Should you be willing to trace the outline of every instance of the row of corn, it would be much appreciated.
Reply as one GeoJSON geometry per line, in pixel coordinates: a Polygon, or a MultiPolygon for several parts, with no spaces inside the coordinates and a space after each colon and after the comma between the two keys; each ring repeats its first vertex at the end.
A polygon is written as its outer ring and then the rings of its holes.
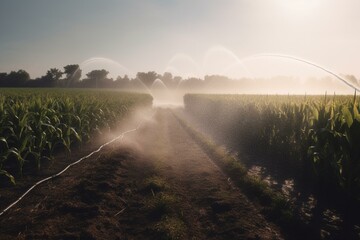
{"type": "Polygon", "coordinates": [[[80,145],[88,142],[95,132],[99,132],[116,127],[119,121],[137,106],[151,105],[152,99],[150,95],[135,94],[104,91],[66,90],[56,90],[40,89],[36,90],[14,89],[2,89],[0,92],[0,176],[2,179],[6,178],[15,183],[15,176],[22,176],[24,167],[31,168],[40,169],[41,165],[44,160],[52,160],[55,153],[61,151],[66,151],[70,153],[74,145],[80,145]]]}
{"type": "Polygon", "coordinates": [[[356,97],[341,96],[283,96],[238,95],[185,95],[184,100],[187,112],[204,124],[208,131],[222,141],[228,144],[233,148],[242,151],[262,152],[269,156],[269,160],[294,172],[299,172],[311,179],[318,192],[326,195],[332,192],[335,196],[340,193],[348,199],[360,199],[360,115],[356,97]]]}

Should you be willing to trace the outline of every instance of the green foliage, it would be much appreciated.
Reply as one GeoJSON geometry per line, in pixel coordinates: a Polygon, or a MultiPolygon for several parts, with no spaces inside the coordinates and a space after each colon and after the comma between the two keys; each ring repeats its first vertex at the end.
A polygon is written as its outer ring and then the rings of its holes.
{"type": "Polygon", "coordinates": [[[137,106],[144,105],[151,105],[152,99],[150,95],[125,93],[106,91],[66,90],[52,90],[46,89],[30,90],[20,89],[16,90],[12,89],[2,89],[0,93],[0,175],[8,177],[11,182],[15,182],[13,175],[22,174],[24,166],[40,168],[41,162],[45,159],[52,159],[55,151],[64,149],[70,153],[73,146],[79,144],[86,142],[90,139],[91,135],[102,130],[115,128],[120,120],[128,114],[133,109],[137,106]]]}
{"type": "Polygon", "coordinates": [[[360,199],[360,122],[359,107],[356,103],[356,98],[345,96],[339,96],[329,99],[319,96],[306,97],[298,96],[270,96],[248,95],[185,95],[184,99],[186,111],[205,124],[212,133],[223,139],[230,139],[233,146],[242,149],[265,153],[269,156],[273,156],[282,165],[300,171],[316,180],[319,189],[336,193],[343,193],[351,199],[360,199]]]}
{"type": "Polygon", "coordinates": [[[218,146],[189,125],[182,119],[174,113],[174,115],[179,122],[192,137],[212,159],[230,178],[227,180],[234,183],[244,191],[247,195],[249,197],[262,205],[267,215],[277,220],[281,224],[285,223],[293,225],[297,225],[297,222],[293,215],[294,207],[291,202],[280,193],[272,190],[267,183],[247,174],[245,166],[242,165],[238,159],[226,152],[224,148],[218,146]]]}

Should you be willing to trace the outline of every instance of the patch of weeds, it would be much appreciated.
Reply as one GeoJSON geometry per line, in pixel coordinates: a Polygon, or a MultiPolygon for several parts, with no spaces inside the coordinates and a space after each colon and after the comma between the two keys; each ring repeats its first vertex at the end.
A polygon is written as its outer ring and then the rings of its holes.
{"type": "Polygon", "coordinates": [[[165,215],[165,214],[169,214],[173,212],[176,208],[177,203],[177,199],[174,195],[160,192],[160,193],[156,194],[153,198],[149,199],[145,205],[146,205],[146,207],[149,211],[149,216],[152,218],[159,218],[165,215]]]}
{"type": "Polygon", "coordinates": [[[187,229],[185,224],[181,219],[174,217],[170,217],[166,216],[158,223],[156,224],[154,228],[155,232],[159,235],[159,239],[170,240],[182,239],[186,239],[186,235],[187,229]]]}
{"type": "Polygon", "coordinates": [[[145,178],[143,190],[146,192],[150,192],[154,194],[160,192],[164,190],[169,189],[169,186],[165,179],[162,178],[158,176],[153,176],[146,179],[145,178]]]}
{"type": "Polygon", "coordinates": [[[232,175],[232,176],[236,174],[238,177],[247,175],[246,174],[246,170],[242,165],[241,163],[240,163],[235,159],[231,156],[228,156],[230,155],[224,157],[225,166],[225,170],[230,174],[228,175],[232,175]]]}
{"type": "Polygon", "coordinates": [[[296,224],[295,220],[294,211],[291,211],[289,206],[289,202],[280,197],[276,196],[272,198],[271,208],[270,206],[268,213],[269,217],[278,220],[281,224],[286,225],[296,224]]]}
{"type": "Polygon", "coordinates": [[[270,189],[267,183],[266,183],[255,177],[251,176],[247,176],[244,178],[240,180],[242,181],[238,181],[238,183],[241,187],[250,197],[255,198],[263,204],[267,205],[271,204],[273,196],[275,198],[277,194],[270,189]]]}

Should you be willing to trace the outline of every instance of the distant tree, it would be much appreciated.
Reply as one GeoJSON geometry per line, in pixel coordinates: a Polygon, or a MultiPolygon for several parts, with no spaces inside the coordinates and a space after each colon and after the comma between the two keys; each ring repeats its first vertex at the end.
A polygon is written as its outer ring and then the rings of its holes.
{"type": "Polygon", "coordinates": [[[79,82],[81,78],[82,72],[82,70],[80,69],[78,64],[73,64],[69,65],[66,65],[64,68],[64,74],[66,74],[64,81],[64,85],[67,87],[72,86],[76,86],[79,82]]]}
{"type": "Polygon", "coordinates": [[[177,88],[182,80],[183,80],[182,77],[178,76],[176,76],[173,78],[173,82],[176,89],[177,88]]]}
{"type": "Polygon", "coordinates": [[[44,86],[49,87],[53,87],[58,86],[59,79],[62,77],[63,73],[64,72],[60,72],[62,71],[56,68],[51,68],[51,69],[47,71],[46,75],[42,77],[42,79],[44,86]]]}
{"type": "Polygon", "coordinates": [[[5,72],[1,72],[0,75],[0,81],[3,80],[5,80],[8,74],[5,72]]]}
{"type": "Polygon", "coordinates": [[[234,89],[235,86],[233,81],[227,77],[226,76],[218,75],[206,75],[204,78],[204,87],[212,90],[221,89],[225,89],[229,90],[234,89]]]}
{"type": "Polygon", "coordinates": [[[0,87],[6,86],[7,82],[6,83],[7,79],[8,74],[6,73],[0,73],[0,87]]]}
{"type": "Polygon", "coordinates": [[[150,71],[146,73],[144,72],[138,72],[136,76],[139,80],[149,88],[150,88],[153,83],[156,79],[161,77],[162,76],[158,74],[154,71],[150,71]]]}
{"type": "Polygon", "coordinates": [[[169,72],[165,72],[161,78],[160,78],[167,87],[170,88],[174,87],[173,77],[171,73],[169,72]]]}
{"type": "Polygon", "coordinates": [[[29,88],[35,87],[39,88],[40,87],[46,87],[44,83],[44,76],[41,76],[43,77],[32,79],[30,79],[30,80],[26,82],[26,87],[31,87],[29,88]]]}
{"type": "Polygon", "coordinates": [[[204,85],[204,81],[202,79],[198,78],[191,78],[184,80],[181,85],[179,85],[180,88],[189,90],[193,90],[202,88],[204,85]]]}
{"type": "Polygon", "coordinates": [[[114,88],[115,86],[113,78],[109,78],[105,77],[104,79],[99,82],[98,87],[101,88],[114,88]]]}
{"type": "Polygon", "coordinates": [[[119,76],[117,78],[115,81],[115,86],[119,88],[129,88],[130,86],[130,80],[128,76],[126,74],[123,78],[119,76]]]}
{"type": "Polygon", "coordinates": [[[31,79],[29,73],[24,70],[19,70],[17,71],[12,71],[7,75],[6,80],[6,86],[13,87],[24,87],[26,82],[31,79]]]}
{"type": "Polygon", "coordinates": [[[94,70],[85,75],[88,77],[83,81],[85,81],[84,83],[86,87],[95,87],[97,88],[103,85],[102,84],[106,78],[109,72],[104,69],[100,70],[94,70]]]}

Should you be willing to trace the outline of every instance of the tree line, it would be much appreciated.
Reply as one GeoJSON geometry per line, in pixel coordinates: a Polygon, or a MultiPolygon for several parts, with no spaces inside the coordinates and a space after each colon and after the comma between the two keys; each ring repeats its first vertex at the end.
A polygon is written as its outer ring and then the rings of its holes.
{"type": "MultiPolygon", "coordinates": [[[[109,72],[104,69],[93,70],[83,76],[83,74],[78,64],[71,64],[63,67],[63,70],[56,68],[52,68],[47,71],[46,74],[38,78],[32,79],[27,71],[23,70],[13,71],[9,73],[0,73],[0,87],[11,87],[15,88],[20,87],[44,87],[49,88],[53,87],[70,88],[113,88],[136,89],[151,88],[160,86],[153,86],[156,79],[160,79],[162,84],[167,88],[177,88],[179,84],[183,79],[178,76],[174,76],[170,73],[166,72],[163,74],[159,74],[154,71],[144,72],[138,72],[135,78],[131,78],[126,75],[122,77],[120,75],[115,79],[108,77],[109,72]]],[[[186,82],[195,84],[201,82],[201,79],[195,78],[188,78],[186,82]]]]}
{"type": "MultiPolygon", "coordinates": [[[[77,63],[63,66],[63,70],[52,68],[47,71],[45,75],[31,80],[29,73],[24,70],[12,71],[9,73],[0,73],[0,87],[44,87],[49,88],[53,87],[68,88],[115,88],[135,90],[157,89],[161,88],[185,90],[220,90],[233,91],[237,89],[241,89],[245,91],[255,89],[259,92],[260,91],[266,92],[276,86],[283,86],[284,90],[294,89],[294,87],[317,89],[320,93],[325,86],[332,87],[342,91],[342,87],[346,90],[346,86],[342,86],[328,78],[310,79],[307,84],[301,86],[299,79],[287,76],[280,76],[267,79],[259,79],[243,78],[235,80],[225,76],[215,75],[206,76],[202,79],[193,77],[184,79],[179,76],[174,76],[170,73],[159,74],[154,71],[144,72],[138,72],[134,78],[127,76],[119,76],[115,79],[108,77],[109,73],[106,69],[93,70],[83,76],[82,71],[77,63]],[[158,79],[162,81],[155,81],[158,79]]],[[[360,80],[351,75],[346,75],[345,78],[350,82],[356,85],[360,84],[360,80]]],[[[282,90],[278,87],[275,90],[282,90]]]]}

